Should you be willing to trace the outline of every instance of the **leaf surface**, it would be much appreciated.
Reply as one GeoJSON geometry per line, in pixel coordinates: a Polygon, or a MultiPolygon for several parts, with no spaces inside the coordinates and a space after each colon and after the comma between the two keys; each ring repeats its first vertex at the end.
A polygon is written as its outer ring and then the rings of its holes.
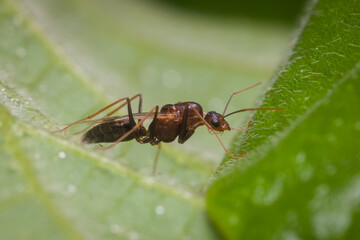
{"type": "Polygon", "coordinates": [[[359,235],[359,184],[360,156],[358,147],[360,143],[359,118],[360,44],[359,39],[360,7],[357,1],[334,1],[320,0],[309,10],[308,17],[294,47],[293,53],[279,73],[273,84],[266,93],[261,106],[284,108],[284,113],[274,112],[259,112],[255,114],[253,127],[240,138],[236,150],[248,152],[248,157],[240,160],[226,159],[218,170],[216,179],[209,189],[207,200],[207,204],[211,217],[222,234],[229,239],[249,238],[254,239],[274,238],[315,239],[352,239],[359,235]]]}

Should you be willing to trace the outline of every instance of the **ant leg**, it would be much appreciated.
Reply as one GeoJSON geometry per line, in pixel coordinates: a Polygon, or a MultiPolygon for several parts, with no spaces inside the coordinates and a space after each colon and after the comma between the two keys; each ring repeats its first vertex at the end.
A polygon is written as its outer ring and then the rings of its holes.
{"type": "MultiPolygon", "coordinates": [[[[131,98],[130,97],[130,101],[134,100],[137,97],[139,97],[139,100],[138,113],[141,113],[142,111],[142,103],[143,99],[142,94],[138,94],[136,95],[131,98]]],[[[105,117],[111,116],[112,115],[126,105],[128,103],[124,103],[106,115],[105,117]]]]}
{"type": "MultiPolygon", "coordinates": [[[[236,155],[232,153],[228,150],[225,147],[220,139],[218,135],[215,131],[205,120],[198,111],[197,111],[193,108],[194,111],[197,116],[198,114],[198,118],[199,116],[201,120],[208,128],[209,129],[214,133],[221,145],[226,153],[227,153],[231,156],[236,158],[240,158],[247,154],[245,151],[244,153],[240,155],[236,155]]],[[[191,105],[188,106],[191,107],[191,105]]]]}
{"type": "Polygon", "coordinates": [[[248,127],[240,129],[236,128],[232,128],[231,126],[231,130],[240,131],[244,131],[249,129],[250,127],[254,122],[251,120],[248,122],[248,127]]]}
{"type": "Polygon", "coordinates": [[[222,115],[224,116],[227,108],[233,96],[244,91],[248,90],[261,84],[263,83],[261,82],[259,82],[249,87],[238,91],[231,94],[225,107],[222,115]]]}
{"type": "MultiPolygon", "coordinates": [[[[150,125],[149,128],[149,136],[146,137],[142,139],[138,138],[136,140],[140,143],[149,143],[149,142],[153,145],[158,145],[158,149],[154,159],[153,168],[152,174],[155,175],[158,161],[159,156],[161,148],[161,141],[158,140],[154,138],[156,122],[159,108],[157,105],[155,108],[155,112],[153,120],[150,125]]],[[[143,123],[142,122],[149,116],[150,116],[151,112],[154,111],[154,107],[149,113],[142,121],[138,123],[138,125],[143,123]]],[[[131,130],[132,132],[135,128],[136,130],[137,125],[131,130]]],[[[121,142],[122,140],[118,139],[117,142],[121,142]]],[[[126,137],[124,134],[123,138],[126,137]]],[[[141,124],[140,126],[137,127],[141,127],[141,124]]]]}
{"type": "Polygon", "coordinates": [[[182,121],[180,127],[179,135],[178,140],[179,143],[182,144],[186,141],[193,135],[195,131],[193,130],[189,130],[187,129],[187,125],[188,111],[190,104],[188,104],[185,109],[184,112],[182,121]]]}
{"type": "Polygon", "coordinates": [[[159,107],[160,106],[155,106],[155,107],[150,110],[150,111],[139,123],[135,124],[133,128],[121,137],[115,142],[109,146],[104,148],[100,148],[103,150],[106,150],[111,148],[113,147],[122,141],[131,134],[135,131],[141,126],[142,126],[143,122],[150,117],[152,113],[156,110],[156,112],[158,111],[159,107]]]}
{"type": "MultiPolygon", "coordinates": [[[[106,110],[119,103],[129,98],[121,98],[96,112],[88,116],[87,117],[74,122],[68,125],[62,129],[61,130],[53,131],[53,133],[57,133],[62,132],[66,130],[72,126],[76,124],[78,124],[84,121],[89,120],[106,110]]],[[[134,100],[137,96],[138,97],[141,99],[139,102],[141,103],[142,102],[142,95],[140,94],[138,94],[136,95],[130,99],[130,101],[134,100]]],[[[112,112],[106,115],[107,116],[109,116],[113,114],[114,112],[113,110],[112,112]]],[[[122,104],[121,107],[122,107],[129,103],[124,103],[126,104],[122,104]]],[[[141,105],[140,103],[139,106],[139,110],[141,110],[141,105]]],[[[121,109],[118,106],[117,110],[121,109]]]]}
{"type": "Polygon", "coordinates": [[[155,112],[153,120],[149,126],[149,129],[148,130],[150,134],[149,136],[150,140],[153,140],[154,138],[155,133],[155,129],[157,118],[159,108],[157,107],[155,111],[155,112]]]}
{"type": "Polygon", "coordinates": [[[154,159],[153,168],[152,174],[155,175],[157,167],[157,165],[161,148],[161,141],[155,138],[155,128],[157,119],[158,111],[158,106],[155,111],[154,117],[149,127],[149,136],[144,139],[144,141],[149,142],[153,145],[158,145],[158,149],[154,159]]]}
{"type": "Polygon", "coordinates": [[[157,152],[154,160],[152,174],[155,175],[157,167],[157,165],[160,153],[161,147],[161,142],[159,142],[157,152]]]}

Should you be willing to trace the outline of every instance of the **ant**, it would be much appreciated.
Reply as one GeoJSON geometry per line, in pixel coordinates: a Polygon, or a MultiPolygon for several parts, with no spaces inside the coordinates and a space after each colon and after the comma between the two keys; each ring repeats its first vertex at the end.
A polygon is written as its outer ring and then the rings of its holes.
{"type": "Polygon", "coordinates": [[[155,157],[153,168],[153,175],[155,173],[162,142],[173,142],[178,136],[178,142],[181,144],[185,143],[194,133],[197,127],[205,125],[216,136],[225,152],[233,157],[240,158],[247,154],[235,155],[225,148],[218,135],[226,130],[230,130],[243,131],[247,130],[252,122],[250,121],[247,128],[238,129],[230,127],[225,118],[236,113],[248,111],[261,110],[267,110],[282,111],[281,109],[275,108],[250,108],[238,110],[225,115],[228,106],[233,96],[241,92],[245,91],[261,84],[262,81],[249,87],[233,93],[230,96],[222,114],[212,111],[207,113],[203,112],[201,105],[195,102],[181,102],[174,104],[166,104],[159,110],[159,106],[155,106],[148,112],[142,112],[142,94],[138,94],[130,98],[122,98],[114,102],[85,118],[79,120],[68,125],[62,129],[52,133],[63,132],[72,126],[81,123],[86,123],[91,125],[81,132],[86,131],[82,138],[82,142],[86,144],[97,143],[113,143],[110,145],[101,149],[105,150],[111,148],[121,142],[133,140],[134,139],[141,144],[149,143],[158,146],[158,150],[155,157]],[[123,103],[100,119],[90,120],[94,117],[119,103],[123,103]],[[138,113],[132,113],[131,102],[138,97],[139,100],[138,113]],[[122,116],[111,116],[116,112],[125,106],[128,108],[128,115],[122,116]],[[146,119],[152,119],[147,131],[143,124],[146,119]]]}

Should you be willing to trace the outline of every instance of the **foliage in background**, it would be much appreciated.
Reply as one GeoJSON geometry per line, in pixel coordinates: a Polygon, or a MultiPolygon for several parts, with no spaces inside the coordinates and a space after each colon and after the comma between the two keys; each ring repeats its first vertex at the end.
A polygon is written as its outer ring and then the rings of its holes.
{"type": "Polygon", "coordinates": [[[306,22],[298,38],[292,54],[265,95],[261,106],[282,107],[285,113],[269,112],[258,112],[253,116],[254,123],[251,129],[242,136],[235,148],[239,152],[249,152],[245,159],[226,159],[221,165],[216,174],[217,178],[210,188],[207,197],[207,207],[212,219],[223,236],[229,239],[277,239],[281,238],[302,239],[353,239],[359,237],[360,201],[360,153],[359,149],[360,143],[360,84],[360,6],[358,1],[337,1],[319,0],[309,14],[309,18],[306,22]]]}
{"type": "Polygon", "coordinates": [[[281,0],[269,1],[271,0],[253,1],[225,0],[220,2],[215,0],[199,0],[195,1],[189,0],[159,0],[159,1],[173,5],[187,11],[191,10],[197,13],[205,14],[209,14],[213,17],[215,16],[227,18],[248,18],[257,21],[264,21],[277,22],[283,24],[292,24],[297,20],[306,1],[304,0],[294,0],[290,1],[286,0],[281,0]]]}

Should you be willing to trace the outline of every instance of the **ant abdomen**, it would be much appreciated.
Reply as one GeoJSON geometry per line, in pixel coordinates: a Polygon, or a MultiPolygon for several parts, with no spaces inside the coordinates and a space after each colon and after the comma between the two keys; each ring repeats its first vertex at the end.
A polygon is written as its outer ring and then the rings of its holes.
{"type": "MultiPolygon", "coordinates": [[[[121,137],[131,130],[134,127],[128,122],[118,122],[114,121],[116,122],[108,122],[97,125],[86,132],[82,137],[82,142],[87,144],[96,143],[106,143],[115,142],[121,137]]],[[[136,131],[125,138],[123,141],[128,141],[133,140],[136,136],[136,131]]]]}

